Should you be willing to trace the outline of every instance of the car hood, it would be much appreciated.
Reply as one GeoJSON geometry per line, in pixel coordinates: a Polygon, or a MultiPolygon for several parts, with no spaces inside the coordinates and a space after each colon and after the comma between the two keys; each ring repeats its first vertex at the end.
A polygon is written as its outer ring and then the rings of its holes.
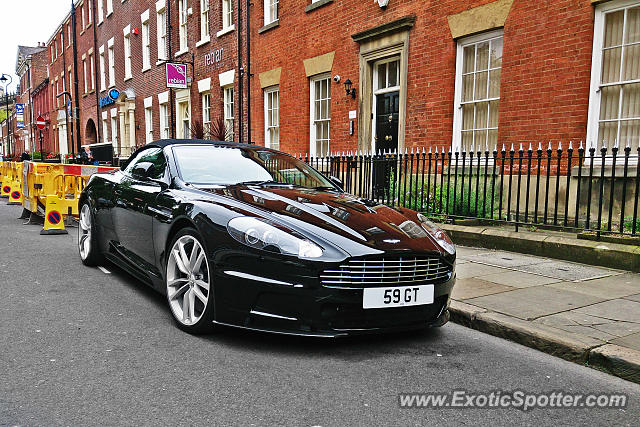
{"type": "Polygon", "coordinates": [[[344,243],[346,239],[358,244],[382,251],[427,252],[442,253],[441,249],[417,222],[416,213],[408,209],[390,207],[371,201],[354,197],[345,193],[286,187],[252,186],[233,186],[222,189],[208,190],[270,212],[295,226],[333,243],[350,252],[344,243]],[[342,237],[336,242],[335,235],[342,237]]]}

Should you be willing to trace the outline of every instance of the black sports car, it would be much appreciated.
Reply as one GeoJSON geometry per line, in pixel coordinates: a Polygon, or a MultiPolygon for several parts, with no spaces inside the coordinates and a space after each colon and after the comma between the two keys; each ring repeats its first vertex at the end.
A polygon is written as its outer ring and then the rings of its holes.
{"type": "Polygon", "coordinates": [[[83,264],[96,265],[106,258],[165,294],[172,314],[180,328],[191,333],[203,332],[218,324],[289,334],[331,337],[361,333],[442,326],[448,319],[448,303],[455,279],[455,247],[445,233],[419,213],[404,208],[393,208],[343,193],[336,178],[327,179],[316,170],[287,154],[257,146],[192,140],[167,140],[148,144],[134,153],[120,171],[93,175],[80,197],[78,247],[83,264]]]}

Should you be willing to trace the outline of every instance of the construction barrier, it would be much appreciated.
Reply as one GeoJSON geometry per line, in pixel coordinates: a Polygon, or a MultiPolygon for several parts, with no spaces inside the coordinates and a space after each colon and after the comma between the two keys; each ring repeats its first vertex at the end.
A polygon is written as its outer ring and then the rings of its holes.
{"type": "Polygon", "coordinates": [[[39,163],[29,162],[24,162],[22,173],[23,213],[24,218],[29,217],[31,223],[36,220],[36,216],[44,219],[44,225],[41,234],[66,234],[65,222],[68,226],[73,219],[78,217],[78,202],[80,195],[91,175],[100,172],[106,172],[118,169],[111,167],[89,166],[39,163]]]}
{"type": "Polygon", "coordinates": [[[1,195],[9,199],[8,204],[22,204],[23,194],[22,190],[23,168],[23,162],[2,162],[2,172],[1,195]]]}

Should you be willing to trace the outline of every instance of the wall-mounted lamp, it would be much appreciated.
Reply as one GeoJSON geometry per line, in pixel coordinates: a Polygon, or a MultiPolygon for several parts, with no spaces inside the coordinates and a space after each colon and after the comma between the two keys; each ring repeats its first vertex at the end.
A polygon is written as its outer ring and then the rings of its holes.
{"type": "Polygon", "coordinates": [[[345,86],[346,94],[347,96],[351,96],[354,100],[356,97],[356,89],[354,88],[352,88],[352,83],[350,79],[347,79],[344,84],[345,86]]]}

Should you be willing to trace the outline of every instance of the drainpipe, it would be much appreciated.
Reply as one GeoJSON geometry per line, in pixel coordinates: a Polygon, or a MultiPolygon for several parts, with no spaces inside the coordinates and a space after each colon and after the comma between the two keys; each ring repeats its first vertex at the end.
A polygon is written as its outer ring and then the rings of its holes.
{"type": "Polygon", "coordinates": [[[79,86],[79,81],[77,61],[78,54],[77,49],[76,19],[76,8],[72,0],[72,7],[71,11],[72,15],[72,29],[73,57],[74,81],[75,109],[74,107],[73,110],[76,126],[76,143],[78,152],[81,152],[81,135],[80,126],[79,107],[80,103],[79,86]]]}
{"type": "Polygon", "coordinates": [[[243,108],[243,89],[244,69],[242,65],[242,0],[238,0],[237,25],[237,57],[238,79],[238,143],[244,143],[244,130],[243,117],[244,113],[243,108]]]}
{"type": "Polygon", "coordinates": [[[252,142],[251,131],[252,133],[251,124],[251,76],[252,78],[251,69],[251,63],[250,40],[250,10],[251,0],[246,0],[246,47],[247,65],[246,69],[247,81],[247,143],[251,144],[252,142]]]}

